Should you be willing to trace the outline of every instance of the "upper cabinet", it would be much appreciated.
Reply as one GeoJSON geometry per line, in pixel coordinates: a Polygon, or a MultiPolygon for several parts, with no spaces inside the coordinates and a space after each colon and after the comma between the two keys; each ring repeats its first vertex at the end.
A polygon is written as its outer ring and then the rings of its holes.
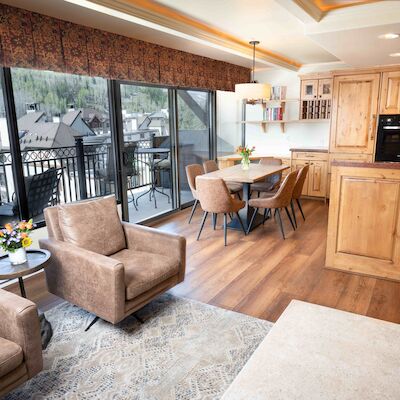
{"type": "Polygon", "coordinates": [[[382,75],[382,85],[380,107],[380,114],[396,114],[400,113],[400,71],[394,71],[392,72],[384,72],[382,75]]]}
{"type": "Polygon", "coordinates": [[[376,118],[378,110],[378,101],[380,77],[380,73],[366,73],[366,74],[338,76],[334,78],[333,98],[331,128],[330,147],[330,151],[334,153],[360,153],[373,154],[374,148],[376,129],[376,118]]]}
{"type": "Polygon", "coordinates": [[[307,80],[302,80],[301,83],[301,99],[304,100],[313,100],[317,99],[318,95],[318,79],[309,79],[307,80]]]}
{"type": "Polygon", "coordinates": [[[328,75],[325,74],[325,76],[317,75],[307,77],[303,76],[301,79],[301,91],[300,95],[301,99],[300,108],[300,119],[305,120],[309,120],[322,119],[326,120],[330,118],[331,110],[332,86],[332,78],[328,75]]]}
{"type": "Polygon", "coordinates": [[[332,89],[333,81],[330,77],[326,79],[320,79],[318,82],[318,99],[324,100],[328,100],[332,98],[332,89]]]}

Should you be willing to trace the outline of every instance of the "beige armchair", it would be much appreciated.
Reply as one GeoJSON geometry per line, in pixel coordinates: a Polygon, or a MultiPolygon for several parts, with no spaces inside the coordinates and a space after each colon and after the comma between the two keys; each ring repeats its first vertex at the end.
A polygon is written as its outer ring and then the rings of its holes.
{"type": "Polygon", "coordinates": [[[52,255],[48,266],[45,270],[48,288],[50,292],[80,307],[113,324],[117,323],[141,308],[156,297],[184,280],[186,251],[186,241],[184,237],[143,226],[120,222],[114,197],[100,199],[45,208],[45,217],[50,238],[40,240],[40,247],[49,250],[52,255]]]}
{"type": "Polygon", "coordinates": [[[36,305],[29,300],[0,289],[0,398],[21,384],[30,379],[41,371],[43,366],[42,353],[42,346],[38,313],[36,305]]]}

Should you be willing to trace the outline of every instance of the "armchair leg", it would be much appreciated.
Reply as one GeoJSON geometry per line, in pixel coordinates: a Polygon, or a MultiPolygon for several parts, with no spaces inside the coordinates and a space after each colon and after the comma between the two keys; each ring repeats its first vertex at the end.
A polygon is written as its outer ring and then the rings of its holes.
{"type": "Polygon", "coordinates": [[[293,221],[289,212],[288,208],[286,207],[285,206],[285,210],[288,217],[292,226],[292,227],[295,232],[295,228],[296,229],[293,221]]]}
{"type": "Polygon", "coordinates": [[[218,214],[217,213],[213,213],[212,215],[213,225],[213,230],[216,230],[217,218],[218,214]]]}
{"type": "Polygon", "coordinates": [[[296,201],[302,216],[304,221],[305,221],[305,217],[302,209],[301,204],[299,199],[296,199],[296,201]]]}
{"type": "Polygon", "coordinates": [[[190,224],[193,217],[195,211],[199,202],[196,198],[195,201],[192,207],[191,213],[190,216],[189,221],[188,223],[190,224]]]}
{"type": "Polygon", "coordinates": [[[269,209],[267,208],[264,209],[263,222],[263,226],[265,223],[266,218],[267,220],[267,213],[269,209]]]}
{"type": "Polygon", "coordinates": [[[292,198],[290,205],[291,205],[291,209],[292,213],[295,226],[297,229],[297,223],[295,211],[294,206],[293,200],[292,198]]]}
{"type": "Polygon", "coordinates": [[[282,220],[281,216],[280,209],[276,209],[276,213],[278,217],[278,221],[280,228],[283,239],[285,240],[284,228],[283,227],[282,220]]]}
{"type": "Polygon", "coordinates": [[[208,212],[204,212],[203,217],[201,223],[200,229],[197,237],[197,242],[200,238],[200,236],[204,226],[206,220],[208,215],[208,212]]]}
{"type": "Polygon", "coordinates": [[[87,332],[99,319],[98,315],[97,317],[96,315],[95,317],[85,329],[85,332],[87,332]]]}
{"type": "Polygon", "coordinates": [[[224,245],[227,246],[227,213],[224,213],[224,225],[223,223],[224,227],[224,245]]]}

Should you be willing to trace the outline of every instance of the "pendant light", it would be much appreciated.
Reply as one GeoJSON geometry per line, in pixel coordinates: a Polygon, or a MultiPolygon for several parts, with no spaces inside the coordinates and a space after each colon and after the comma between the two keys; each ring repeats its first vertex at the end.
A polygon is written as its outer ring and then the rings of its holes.
{"type": "Polygon", "coordinates": [[[249,44],[253,46],[253,66],[251,76],[251,83],[241,83],[235,85],[235,92],[240,99],[245,99],[248,101],[254,101],[262,99],[270,100],[271,90],[271,85],[263,83],[257,83],[254,78],[255,76],[255,47],[261,42],[257,41],[250,41],[249,44]]]}

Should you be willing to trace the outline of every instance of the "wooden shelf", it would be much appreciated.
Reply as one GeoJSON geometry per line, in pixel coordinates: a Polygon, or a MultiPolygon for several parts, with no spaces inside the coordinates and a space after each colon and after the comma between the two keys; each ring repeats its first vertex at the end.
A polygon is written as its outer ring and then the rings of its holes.
{"type": "Polygon", "coordinates": [[[280,124],[281,128],[281,131],[284,132],[285,130],[285,124],[290,123],[310,123],[327,122],[331,120],[329,119],[298,119],[294,120],[268,120],[242,121],[239,123],[246,124],[260,124],[262,127],[264,132],[267,132],[267,126],[271,124],[280,124]]]}

